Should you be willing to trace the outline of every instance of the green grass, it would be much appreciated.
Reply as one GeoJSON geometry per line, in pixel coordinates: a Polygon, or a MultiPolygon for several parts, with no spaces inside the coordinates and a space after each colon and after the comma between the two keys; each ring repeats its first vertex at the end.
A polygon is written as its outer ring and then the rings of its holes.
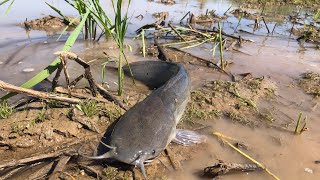
{"type": "Polygon", "coordinates": [[[223,57],[223,48],[222,33],[222,29],[220,23],[220,21],[218,21],[219,36],[220,53],[221,69],[223,70],[225,69],[225,65],[223,57]]]}
{"type": "MultiPolygon", "coordinates": [[[[132,77],[131,70],[126,57],[124,53],[124,41],[127,30],[128,24],[128,16],[127,12],[131,2],[131,0],[128,1],[128,5],[125,13],[122,15],[123,9],[123,0],[111,0],[113,9],[115,16],[114,22],[112,22],[106,12],[102,7],[99,0],[75,0],[71,2],[67,0],[65,0],[68,4],[77,10],[81,17],[85,12],[90,11],[90,12],[85,21],[84,26],[84,39],[94,40],[96,39],[97,27],[99,27],[103,32],[107,34],[107,36],[111,36],[116,43],[119,49],[118,62],[118,93],[119,97],[122,93],[123,85],[123,69],[122,71],[123,59],[129,67],[129,69],[132,77]]],[[[65,17],[61,12],[61,11],[49,5],[55,11],[62,16],[65,17]]],[[[106,64],[102,65],[102,69],[105,69],[105,65],[106,64]]]]}
{"type": "Polygon", "coordinates": [[[101,109],[98,105],[97,101],[91,100],[86,100],[88,101],[83,101],[77,105],[76,104],[76,108],[82,112],[88,117],[93,117],[93,116],[98,114],[98,113],[101,109]]]}
{"type": "Polygon", "coordinates": [[[31,123],[29,124],[33,125],[35,124],[44,122],[46,119],[46,105],[44,105],[41,111],[37,112],[37,116],[32,120],[31,119],[31,123]]]}
{"type": "Polygon", "coordinates": [[[300,125],[300,124],[302,116],[302,112],[300,112],[299,115],[296,126],[295,130],[295,134],[300,134],[301,131],[299,130],[300,128],[299,129],[300,125]]]}
{"type": "MultiPolygon", "coordinates": [[[[31,79],[24,83],[21,87],[26,88],[30,88],[34,86],[42,81],[51,75],[58,67],[61,62],[59,58],[56,58],[52,63],[43,70],[36,75],[31,79]]],[[[85,23],[85,21],[88,16],[90,11],[87,11],[86,14],[83,15],[82,20],[78,26],[76,28],[71,34],[67,40],[62,50],[63,51],[69,51],[75,42],[79,35],[85,23]]],[[[0,98],[3,100],[5,100],[17,94],[15,93],[10,93],[0,98]]]]}
{"type": "Polygon", "coordinates": [[[11,106],[9,105],[7,101],[0,101],[0,119],[5,119],[7,118],[15,112],[15,109],[11,106]]]}
{"type": "MultiPolygon", "coordinates": [[[[3,15],[4,15],[4,16],[8,14],[15,0],[11,0],[11,3],[9,5],[5,11],[3,15]]],[[[10,0],[4,0],[0,2],[0,6],[10,1],[10,0]]]]}

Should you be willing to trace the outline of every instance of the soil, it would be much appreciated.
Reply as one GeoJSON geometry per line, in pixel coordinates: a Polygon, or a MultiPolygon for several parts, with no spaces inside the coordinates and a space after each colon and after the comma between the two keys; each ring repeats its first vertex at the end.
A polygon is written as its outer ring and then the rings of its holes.
{"type": "Polygon", "coordinates": [[[294,5],[305,6],[313,8],[319,7],[320,3],[316,0],[309,0],[305,1],[299,0],[272,0],[268,1],[252,0],[235,0],[235,2],[236,2],[243,5],[240,6],[247,8],[256,9],[262,8],[265,6],[279,6],[294,5]]]}
{"type": "MultiPolygon", "coordinates": [[[[297,38],[303,33],[289,35],[292,24],[280,23],[274,33],[268,35],[263,25],[255,34],[234,34],[238,21],[235,15],[228,15],[224,26],[224,32],[251,40],[233,46],[229,44],[239,43],[237,38],[225,37],[224,59],[229,63],[226,68],[227,74],[214,67],[208,67],[208,63],[198,59],[206,59],[219,65],[220,57],[212,53],[212,44],[206,44],[176,52],[177,46],[164,48],[172,61],[184,64],[190,75],[192,83],[191,97],[183,118],[178,127],[193,130],[208,137],[207,142],[187,147],[171,143],[168,147],[168,152],[164,152],[145,167],[150,179],[202,179],[204,168],[220,162],[245,164],[252,163],[211,134],[217,131],[232,138],[237,146],[243,151],[266,166],[281,179],[318,179],[320,170],[318,162],[320,158],[319,129],[319,100],[320,90],[319,51],[311,47],[307,40],[305,44],[298,44],[297,38]],[[298,134],[294,133],[300,112],[302,116],[298,134]],[[232,25],[229,29],[228,23],[232,25]]],[[[0,165],[31,157],[38,158],[46,154],[51,157],[30,163],[20,163],[12,168],[0,169],[0,177],[4,179],[45,179],[48,173],[64,162],[68,161],[61,172],[53,173],[52,178],[57,175],[61,179],[143,179],[139,169],[118,162],[102,161],[88,161],[76,153],[94,154],[98,144],[112,123],[126,111],[114,104],[97,102],[91,104],[87,107],[83,104],[74,106],[53,101],[31,100],[16,107],[13,114],[0,120],[0,165]]],[[[44,38],[37,42],[23,44],[19,41],[0,46],[0,68],[1,80],[8,81],[13,84],[20,84],[34,75],[56,57],[48,57],[61,48],[58,43],[51,42],[44,38]],[[22,71],[26,68],[32,68],[34,71],[22,71]]],[[[80,57],[90,62],[94,77],[97,81],[101,81],[101,65],[106,59],[115,61],[118,51],[114,42],[89,43],[79,40],[75,50],[80,57]]],[[[139,83],[134,87],[128,77],[124,82],[124,94],[120,99],[130,107],[146,97],[151,91],[139,83]]],[[[141,54],[141,43],[128,38],[125,42],[133,48],[133,52],[125,50],[129,62],[151,59],[156,59],[158,52],[151,39],[146,38],[148,58],[143,58],[141,54]]],[[[213,8],[202,1],[192,1],[191,5],[197,7],[192,12],[202,21],[217,19],[223,21],[224,13],[230,6],[220,8],[221,12],[205,13],[206,9],[213,8]]],[[[180,12],[169,8],[183,9],[188,6],[179,2],[169,6],[163,5],[156,2],[148,2],[146,8],[156,6],[168,8],[169,13],[159,13],[160,17],[178,24],[180,20],[190,9],[180,12]]],[[[236,173],[218,176],[219,179],[267,179],[271,177],[264,171],[236,173]]],[[[62,19],[51,16],[47,16],[39,20],[31,21],[29,26],[44,27],[48,25],[51,29],[64,24],[62,19]],[[51,25],[50,18],[55,21],[51,25]]],[[[116,75],[108,69],[104,86],[116,96],[116,75]]],[[[255,13],[248,13],[238,29],[248,29],[253,22],[250,17],[255,13]]],[[[81,82],[73,91],[90,97],[85,83],[81,82]]],[[[75,77],[82,69],[70,62],[68,66],[71,78],[75,77]]],[[[152,15],[157,12],[140,13],[145,17],[141,22],[146,23],[150,14],[153,23],[152,15]]],[[[166,43],[176,42],[164,37],[160,41],[166,43]]],[[[0,107],[0,114],[5,113],[11,110],[0,107]]],[[[116,67],[116,62],[110,62],[107,66],[116,67]]],[[[138,28],[131,28],[128,32],[133,32],[138,28]]],[[[133,27],[141,24],[133,22],[133,27]]],[[[237,15],[246,14],[244,10],[237,15]]],[[[63,84],[63,77],[58,81],[63,84]]],[[[132,6],[140,7],[139,3],[132,6]]]]}
{"type": "Polygon", "coordinates": [[[78,25],[80,21],[78,20],[74,20],[73,21],[74,17],[66,17],[69,19],[64,19],[59,17],[55,17],[55,16],[50,15],[38,19],[27,21],[27,20],[19,25],[23,27],[27,30],[39,30],[49,32],[57,32],[61,31],[68,26],[67,31],[71,31],[78,25]],[[68,24],[72,21],[71,25],[68,24]]]}

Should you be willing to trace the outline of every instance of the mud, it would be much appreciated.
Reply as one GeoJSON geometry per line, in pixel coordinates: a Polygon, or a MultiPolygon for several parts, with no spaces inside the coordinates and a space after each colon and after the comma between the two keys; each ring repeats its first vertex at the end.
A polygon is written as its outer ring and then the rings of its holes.
{"type": "Polygon", "coordinates": [[[233,0],[237,3],[242,4],[241,6],[246,8],[257,9],[262,8],[266,6],[284,6],[291,5],[300,6],[304,6],[314,8],[319,7],[319,2],[315,0],[309,0],[305,1],[297,0],[272,0],[268,1],[250,0],[233,0]]]}
{"type": "Polygon", "coordinates": [[[272,117],[268,117],[267,114],[258,111],[257,102],[263,98],[266,99],[273,98],[276,87],[274,83],[269,80],[262,77],[260,78],[247,77],[235,82],[217,80],[208,83],[198,90],[192,92],[192,100],[187,109],[185,115],[185,119],[189,121],[193,121],[197,119],[205,120],[217,118],[225,116],[232,120],[240,123],[244,125],[248,125],[252,127],[256,126],[260,126],[264,123],[261,121],[266,120],[266,123],[270,123],[273,121],[272,117]],[[261,118],[259,122],[256,121],[261,118]]]}
{"type": "MultiPolygon", "coordinates": [[[[165,48],[173,61],[184,63],[191,77],[192,83],[192,98],[185,113],[183,121],[178,127],[194,130],[209,137],[207,143],[189,147],[185,147],[171,143],[168,147],[170,154],[163,153],[145,168],[150,179],[202,179],[203,169],[222,160],[228,163],[247,164],[251,162],[238,154],[212,135],[212,132],[220,132],[241,142],[242,150],[266,166],[281,179],[318,179],[320,170],[318,162],[320,157],[319,148],[320,129],[319,116],[319,51],[311,47],[308,42],[300,44],[296,41],[300,34],[289,35],[292,25],[289,20],[278,20],[293,13],[289,10],[276,21],[266,21],[270,29],[277,22],[274,33],[268,34],[264,24],[254,33],[238,33],[234,31],[239,19],[228,13],[227,19],[221,19],[224,32],[253,40],[224,50],[224,59],[230,63],[226,69],[230,76],[220,72],[200,61],[195,56],[217,63],[221,60],[218,54],[212,55],[212,44],[205,44],[178,52],[171,48],[165,48]],[[300,112],[308,130],[299,135],[293,134],[300,112]]],[[[15,113],[6,118],[0,120],[0,165],[9,161],[52,152],[56,152],[68,146],[78,150],[82,145],[86,145],[88,154],[92,154],[104,131],[124,112],[114,104],[96,103],[91,110],[81,111],[79,107],[53,102],[34,101],[17,108],[15,113]]],[[[1,24],[0,29],[8,38],[0,38],[0,79],[18,85],[29,79],[54,59],[53,53],[61,49],[62,42],[58,43],[37,31],[31,31],[29,42],[19,28],[1,24]],[[31,68],[35,71],[22,71],[31,68]]],[[[127,37],[134,37],[136,29],[155,20],[152,14],[162,12],[164,7],[169,13],[166,18],[177,25],[183,16],[190,11],[199,17],[211,15],[207,10],[216,9],[215,14],[222,18],[230,6],[230,2],[181,1],[169,6],[159,2],[146,2],[146,9],[132,8],[137,10],[133,17],[142,14],[144,18],[140,20],[133,18],[127,37]]],[[[102,179],[123,179],[142,178],[138,169],[120,163],[107,161],[91,162],[72,155],[71,159],[59,176],[65,179],[94,179],[98,176],[102,179]]],[[[95,79],[101,81],[101,64],[107,60],[115,60],[118,53],[115,42],[90,43],[79,40],[73,50],[91,64],[95,79]]],[[[36,172],[44,177],[46,173],[60,158],[54,158],[31,166],[21,166],[14,168],[18,173],[11,175],[6,171],[0,170],[0,175],[7,174],[8,179],[26,179],[36,172]],[[38,173],[43,168],[44,173],[38,173]]],[[[130,107],[147,96],[150,91],[140,84],[133,86],[129,78],[125,80],[125,93],[120,99],[130,107]]],[[[149,56],[144,59],[141,54],[141,41],[128,38],[126,41],[134,50],[125,49],[129,62],[157,58],[149,56]]],[[[271,179],[269,175],[263,171],[221,175],[218,179],[271,179]]],[[[107,70],[104,86],[116,95],[116,74],[107,70]]],[[[245,17],[237,28],[251,32],[253,20],[245,17]]],[[[67,65],[73,77],[82,72],[78,66],[71,62],[67,65]]],[[[149,55],[158,55],[151,39],[146,37],[146,42],[151,48],[147,50],[149,55]]],[[[84,87],[88,85],[81,81],[78,91],[88,95],[84,87]]],[[[142,7],[139,3],[133,2],[133,7],[142,7]]],[[[116,67],[116,62],[110,62],[109,67],[116,67]]],[[[169,39],[161,39],[165,43],[173,43],[169,39]]],[[[266,13],[266,19],[273,13],[266,13]]],[[[63,84],[63,77],[58,81],[63,84]]]]}
{"type": "Polygon", "coordinates": [[[38,19],[27,21],[27,20],[24,22],[19,24],[19,25],[27,30],[39,30],[49,32],[57,32],[61,31],[68,26],[67,31],[71,31],[79,24],[79,20],[74,20],[73,21],[74,17],[66,17],[69,19],[64,19],[50,15],[38,19]],[[73,23],[70,22],[72,21],[73,23]]]}

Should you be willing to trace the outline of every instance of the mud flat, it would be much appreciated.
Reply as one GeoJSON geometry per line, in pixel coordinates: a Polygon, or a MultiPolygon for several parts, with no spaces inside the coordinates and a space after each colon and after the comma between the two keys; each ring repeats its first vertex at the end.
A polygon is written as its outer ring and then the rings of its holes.
{"type": "MultiPolygon", "coordinates": [[[[132,23],[129,27],[126,42],[129,46],[125,50],[129,62],[145,60],[158,60],[158,56],[164,53],[168,60],[184,64],[190,75],[192,83],[191,97],[179,128],[191,129],[207,136],[207,143],[186,147],[172,143],[168,146],[167,150],[145,167],[149,179],[205,179],[203,171],[206,167],[223,162],[244,165],[253,163],[228,146],[225,142],[213,135],[214,131],[232,138],[232,143],[244,152],[265,166],[280,179],[317,179],[320,175],[320,146],[319,97],[320,93],[319,86],[320,77],[319,44],[317,34],[319,30],[318,20],[312,15],[304,16],[296,11],[275,17],[270,12],[261,17],[261,9],[237,11],[240,7],[229,8],[231,2],[176,1],[172,4],[159,1],[143,1],[147,9],[135,12],[134,17],[142,15],[142,19],[132,17],[132,23]],[[221,59],[218,40],[207,40],[219,34],[218,20],[223,28],[223,54],[225,69],[221,70],[221,59]],[[143,46],[141,38],[131,39],[137,35],[135,31],[146,24],[153,25],[145,31],[146,57],[143,57],[143,46]],[[165,25],[160,28],[152,24],[159,19],[153,16],[154,13],[166,15],[158,17],[165,20],[165,25]],[[154,32],[159,33],[158,46],[154,40],[154,32]],[[295,130],[301,113],[300,125],[296,134],[295,130]],[[311,23],[304,26],[301,22],[310,20],[311,23]],[[186,30],[188,23],[195,28],[186,30]],[[161,13],[164,8],[168,8],[168,13],[161,13]]],[[[93,154],[100,139],[113,122],[125,112],[124,108],[100,96],[94,97],[86,81],[82,80],[71,92],[73,98],[80,98],[84,102],[74,105],[52,100],[21,100],[20,104],[14,108],[4,102],[0,103],[0,177],[4,179],[46,178],[79,179],[142,179],[139,169],[118,162],[104,161],[88,161],[77,154],[80,147],[86,154],[93,154]]],[[[40,71],[56,57],[53,53],[61,49],[63,42],[54,42],[58,35],[48,36],[39,31],[31,30],[29,38],[24,34],[24,29],[4,23],[0,30],[5,32],[9,27],[14,34],[0,40],[8,45],[0,45],[0,79],[15,85],[19,85],[40,71]]],[[[93,77],[97,82],[102,83],[101,64],[109,60],[108,68],[115,69],[118,51],[117,45],[111,41],[88,42],[80,39],[73,50],[82,59],[90,64],[93,77]]],[[[133,85],[130,77],[125,78],[124,93],[121,97],[117,97],[116,71],[108,70],[105,75],[103,86],[112,95],[129,108],[146,97],[151,91],[142,84],[133,85]]],[[[220,174],[218,179],[273,179],[270,175],[263,170],[220,174]]],[[[74,62],[70,62],[67,66],[72,80],[85,71],[74,62]]],[[[68,97],[68,90],[63,85],[55,95],[68,97]]],[[[51,87],[53,76],[47,79],[46,85],[34,89],[38,90],[44,87],[51,87]]],[[[58,82],[62,85],[66,83],[63,75],[58,82]]],[[[133,1],[132,7],[141,6],[139,2],[133,1]]],[[[22,23],[26,19],[22,18],[14,24],[22,23]]]]}

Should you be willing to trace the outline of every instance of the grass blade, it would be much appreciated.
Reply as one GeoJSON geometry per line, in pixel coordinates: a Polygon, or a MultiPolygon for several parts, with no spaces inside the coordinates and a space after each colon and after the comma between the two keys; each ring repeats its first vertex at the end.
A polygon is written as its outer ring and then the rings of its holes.
{"type": "Polygon", "coordinates": [[[299,134],[300,133],[299,129],[302,116],[302,112],[300,112],[297,122],[295,130],[295,134],[299,134]]]}
{"type": "Polygon", "coordinates": [[[266,171],[269,175],[271,175],[274,179],[279,180],[280,180],[277,176],[272,173],[268,168],[267,170],[267,167],[251,157],[233,145],[226,139],[224,135],[218,132],[214,132],[213,134],[218,137],[224,142],[230,146],[232,148],[242,155],[256,164],[266,171]]]}
{"type": "MultiPolygon", "coordinates": [[[[4,16],[8,14],[15,0],[12,0],[10,4],[6,10],[4,14],[4,16]]],[[[6,2],[7,2],[7,1],[6,0],[6,2]]],[[[5,2],[4,1],[4,3],[5,3],[5,2]]]]}
{"type": "Polygon", "coordinates": [[[2,0],[4,1],[0,2],[0,5],[4,4],[10,0],[2,0]]]}
{"type": "Polygon", "coordinates": [[[221,69],[224,70],[225,68],[225,66],[223,56],[223,49],[222,36],[222,32],[221,28],[220,21],[218,21],[219,35],[219,41],[220,47],[219,45],[220,49],[220,55],[221,65],[221,69]]]}
{"type": "MultiPolygon", "coordinates": [[[[59,58],[56,58],[52,63],[39,73],[31,79],[23,84],[21,87],[26,88],[30,88],[34,86],[42,81],[46,78],[50,76],[57,68],[60,63],[61,62],[59,58]]],[[[69,51],[75,42],[83,27],[86,20],[88,16],[90,11],[88,9],[86,13],[87,14],[84,14],[83,18],[79,25],[76,28],[71,34],[67,40],[62,50],[63,51],[69,51]]],[[[10,93],[0,98],[3,100],[7,99],[17,94],[15,93],[10,93]]]]}
{"type": "Polygon", "coordinates": [[[49,4],[46,2],[45,2],[48,6],[56,12],[61,16],[65,19],[63,20],[66,20],[69,24],[71,22],[68,17],[62,14],[60,10],[59,10],[53,6],[49,4]]]}
{"type": "Polygon", "coordinates": [[[142,43],[143,49],[142,48],[143,53],[143,57],[145,57],[146,53],[145,39],[145,33],[144,29],[142,29],[141,34],[142,39],[142,43]]]}

